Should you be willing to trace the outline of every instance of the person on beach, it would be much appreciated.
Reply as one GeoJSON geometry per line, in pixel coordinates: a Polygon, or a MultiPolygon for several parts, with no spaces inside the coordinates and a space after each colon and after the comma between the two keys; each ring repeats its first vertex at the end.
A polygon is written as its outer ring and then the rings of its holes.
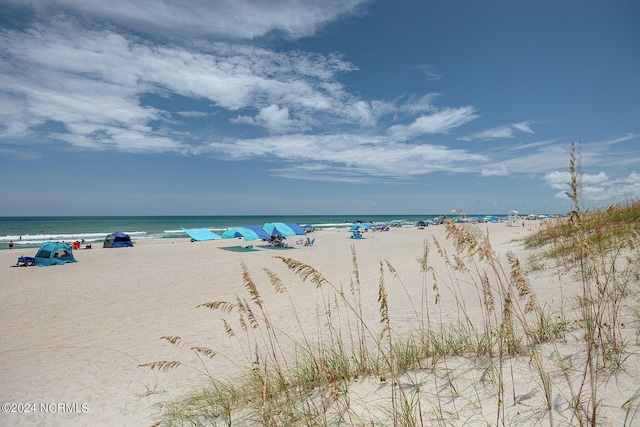
{"type": "Polygon", "coordinates": [[[11,240],[8,245],[8,249],[13,249],[14,244],[12,240],[11,240]]]}

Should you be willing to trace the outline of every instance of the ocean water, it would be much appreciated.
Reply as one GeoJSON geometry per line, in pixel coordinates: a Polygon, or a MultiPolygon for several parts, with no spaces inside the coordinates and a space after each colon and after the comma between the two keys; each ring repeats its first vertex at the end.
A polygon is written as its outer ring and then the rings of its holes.
{"type": "Polygon", "coordinates": [[[437,215],[346,215],[330,216],[321,216],[95,216],[79,217],[75,216],[53,217],[0,217],[0,250],[7,249],[10,241],[14,242],[14,249],[36,248],[46,241],[65,241],[70,242],[84,239],[86,244],[101,244],[108,234],[117,231],[129,234],[133,240],[168,238],[189,238],[180,228],[182,227],[189,229],[204,228],[219,234],[228,228],[249,225],[262,225],[268,222],[293,222],[302,226],[310,224],[319,229],[346,228],[351,226],[354,221],[373,222],[399,222],[401,226],[413,226],[419,221],[433,219],[437,215]]]}

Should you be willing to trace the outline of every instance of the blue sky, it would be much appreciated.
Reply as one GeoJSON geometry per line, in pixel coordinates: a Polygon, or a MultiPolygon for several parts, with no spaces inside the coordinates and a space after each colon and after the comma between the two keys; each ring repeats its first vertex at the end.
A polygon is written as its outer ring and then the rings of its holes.
{"type": "Polygon", "coordinates": [[[572,209],[566,191],[571,140],[582,145],[582,193],[585,207],[601,207],[640,194],[640,4],[636,1],[466,1],[270,0],[0,0],[0,215],[441,214],[455,209],[470,213],[504,213],[513,208],[525,213],[564,213],[572,209]]]}

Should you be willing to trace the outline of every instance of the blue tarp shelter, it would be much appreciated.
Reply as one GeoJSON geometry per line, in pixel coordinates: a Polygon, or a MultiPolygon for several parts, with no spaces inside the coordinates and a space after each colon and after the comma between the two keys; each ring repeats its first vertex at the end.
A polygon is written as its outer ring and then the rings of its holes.
{"type": "Polygon", "coordinates": [[[270,240],[270,235],[265,232],[265,230],[258,226],[247,226],[243,227],[239,227],[231,228],[227,230],[222,233],[222,239],[239,238],[244,238],[245,241],[256,240],[270,240]]]}
{"type": "Polygon", "coordinates": [[[306,232],[298,224],[292,223],[265,223],[262,228],[270,235],[278,234],[285,237],[296,235],[306,235],[306,232]]]}
{"type": "Polygon", "coordinates": [[[130,236],[124,233],[120,232],[116,232],[108,235],[105,239],[103,246],[103,248],[108,248],[129,247],[133,247],[133,243],[130,238],[130,236]]]}
{"type": "Polygon", "coordinates": [[[37,266],[63,265],[69,262],[77,262],[72,253],[72,249],[70,245],[66,243],[52,242],[46,242],[42,244],[35,257],[35,262],[37,266]]]}
{"type": "Polygon", "coordinates": [[[181,227],[181,229],[191,237],[192,241],[200,241],[220,239],[223,238],[219,235],[205,228],[199,229],[186,229],[181,227]]]}

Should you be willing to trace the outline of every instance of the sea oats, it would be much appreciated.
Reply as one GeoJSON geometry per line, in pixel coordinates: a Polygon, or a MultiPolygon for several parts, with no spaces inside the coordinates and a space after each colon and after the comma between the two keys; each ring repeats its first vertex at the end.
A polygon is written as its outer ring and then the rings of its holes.
{"type": "Polygon", "coordinates": [[[240,324],[242,328],[245,332],[248,330],[247,324],[245,318],[246,313],[246,309],[245,305],[238,295],[237,298],[237,303],[236,305],[238,309],[239,319],[240,324]]]}
{"type": "Polygon", "coordinates": [[[235,336],[235,333],[233,329],[227,321],[226,319],[221,319],[223,322],[225,331],[229,337],[231,337],[235,336]]]}
{"type": "Polygon", "coordinates": [[[422,256],[418,257],[417,258],[418,261],[421,267],[421,272],[426,273],[431,268],[432,268],[428,263],[428,259],[430,246],[428,240],[425,240],[424,243],[423,248],[423,252],[422,256]]]}
{"type": "Polygon", "coordinates": [[[453,267],[455,271],[461,272],[463,273],[468,272],[468,268],[467,267],[460,257],[455,254],[454,253],[453,257],[455,264],[453,267]]]}
{"type": "Polygon", "coordinates": [[[385,262],[390,273],[397,277],[398,277],[398,274],[396,270],[391,264],[388,260],[385,260],[385,262]]]}
{"type": "Polygon", "coordinates": [[[197,353],[207,357],[212,358],[218,354],[217,352],[213,350],[208,348],[195,346],[196,347],[191,347],[190,349],[197,353]]]}
{"type": "Polygon", "coordinates": [[[155,361],[157,362],[152,362],[138,365],[138,367],[147,367],[153,370],[167,371],[175,368],[181,365],[181,362],[177,361],[155,361]]]}
{"type": "Polygon", "coordinates": [[[286,287],[285,287],[283,282],[276,273],[264,267],[263,271],[265,271],[265,272],[269,278],[272,286],[276,292],[277,293],[282,293],[286,292],[286,287]]]}
{"type": "Polygon", "coordinates": [[[493,312],[494,308],[494,299],[489,280],[487,273],[484,271],[481,277],[481,281],[483,294],[483,301],[485,306],[489,312],[493,312]]]}
{"type": "Polygon", "coordinates": [[[231,303],[224,301],[212,301],[214,302],[209,302],[200,304],[196,306],[196,308],[203,307],[205,307],[211,309],[218,309],[224,312],[228,313],[232,311],[236,306],[236,304],[231,303]]]}
{"type": "Polygon", "coordinates": [[[328,280],[323,277],[316,269],[302,262],[295,260],[291,258],[279,257],[274,257],[280,260],[291,270],[305,281],[309,280],[312,283],[316,285],[316,287],[321,287],[326,284],[329,284],[328,280]]]}
{"type": "Polygon", "coordinates": [[[183,345],[185,344],[181,337],[177,336],[162,336],[161,339],[165,340],[172,344],[173,345],[183,345]]]}
{"type": "Polygon", "coordinates": [[[353,273],[354,280],[353,287],[353,291],[357,293],[360,289],[360,285],[359,270],[358,266],[356,253],[355,249],[355,245],[352,245],[351,248],[352,257],[353,273]]]}
{"type": "Polygon", "coordinates": [[[259,307],[263,307],[263,302],[261,297],[257,289],[256,285],[249,272],[245,264],[241,260],[241,265],[243,282],[244,286],[248,289],[253,302],[259,307]]]}
{"type": "Polygon", "coordinates": [[[381,337],[384,337],[385,335],[390,333],[390,323],[388,313],[388,295],[385,286],[383,264],[384,263],[380,262],[380,277],[379,284],[378,301],[380,305],[379,311],[380,311],[381,318],[380,322],[384,325],[383,329],[381,333],[381,337]]]}

